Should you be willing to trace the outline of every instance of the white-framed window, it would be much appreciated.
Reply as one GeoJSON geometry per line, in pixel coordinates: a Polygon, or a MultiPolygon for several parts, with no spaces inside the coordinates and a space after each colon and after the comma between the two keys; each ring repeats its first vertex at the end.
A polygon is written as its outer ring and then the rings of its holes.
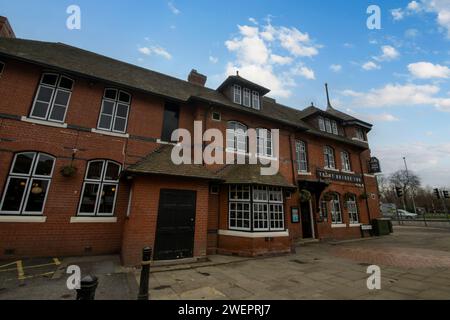
{"type": "Polygon", "coordinates": [[[297,168],[298,172],[307,172],[308,170],[307,152],[306,143],[303,141],[297,140],[296,143],[296,154],[297,168]]]}
{"type": "Polygon", "coordinates": [[[50,184],[54,170],[55,158],[47,154],[36,152],[22,152],[16,154],[12,163],[7,181],[0,204],[0,214],[21,215],[42,215],[44,210],[50,184]]]}
{"type": "Polygon", "coordinates": [[[338,135],[338,129],[337,122],[334,120],[331,121],[332,129],[332,133],[336,135],[338,135]]]}
{"type": "Polygon", "coordinates": [[[253,108],[259,110],[260,108],[260,97],[259,92],[255,91],[253,91],[252,94],[252,102],[253,108]]]}
{"type": "Polygon", "coordinates": [[[244,88],[243,91],[243,105],[247,107],[251,107],[251,90],[247,88],[244,88]]]}
{"type": "Polygon", "coordinates": [[[217,121],[221,121],[221,113],[219,112],[212,112],[212,120],[217,121]]]}
{"type": "Polygon", "coordinates": [[[104,93],[100,114],[98,122],[97,127],[100,130],[115,132],[120,133],[125,133],[126,131],[130,106],[131,102],[131,95],[123,91],[111,88],[105,88],[104,93]]]}
{"type": "Polygon", "coordinates": [[[250,185],[230,185],[229,200],[229,228],[234,230],[257,231],[275,231],[284,230],[284,209],[282,189],[277,187],[257,186],[250,187],[250,185]],[[252,196],[249,195],[252,190],[252,196]]]}
{"type": "Polygon", "coordinates": [[[271,132],[270,130],[263,128],[258,128],[256,129],[257,137],[257,155],[262,156],[271,157],[273,154],[273,144],[271,132]]]}
{"type": "Polygon", "coordinates": [[[325,126],[325,121],[323,117],[318,117],[319,127],[320,130],[322,131],[326,131],[325,126]]]}
{"type": "Polygon", "coordinates": [[[1,76],[3,72],[5,67],[5,63],[1,61],[0,62],[0,76],[1,76]]]}
{"type": "Polygon", "coordinates": [[[357,204],[355,195],[351,195],[347,200],[347,207],[349,215],[349,218],[350,224],[354,224],[359,223],[359,217],[357,204]]]}
{"type": "Polygon", "coordinates": [[[335,224],[340,224],[343,222],[342,217],[342,213],[340,203],[340,198],[338,194],[334,193],[332,194],[331,195],[331,199],[330,203],[331,205],[331,209],[332,223],[335,224]]]}
{"type": "Polygon", "coordinates": [[[88,162],[79,205],[78,214],[80,216],[113,216],[114,212],[121,169],[121,165],[113,161],[107,160],[93,160],[88,162]]]}
{"type": "Polygon", "coordinates": [[[320,216],[323,221],[328,221],[328,202],[322,199],[320,201],[319,207],[320,213],[319,211],[320,216]]]}
{"type": "Polygon", "coordinates": [[[30,114],[30,118],[62,123],[65,121],[67,110],[71,96],[74,83],[72,79],[62,75],[51,73],[44,73],[41,77],[40,83],[36,94],[30,114]]]}
{"type": "Polygon", "coordinates": [[[325,124],[326,132],[331,133],[332,133],[332,131],[331,120],[327,118],[325,118],[325,124]]]}
{"type": "Polygon", "coordinates": [[[350,172],[351,170],[351,166],[350,155],[347,151],[343,151],[341,152],[342,170],[345,171],[350,172]]]}
{"type": "Polygon", "coordinates": [[[229,121],[227,125],[227,150],[230,151],[245,153],[247,152],[247,126],[239,122],[235,121],[229,121]]]}
{"type": "Polygon", "coordinates": [[[325,168],[331,169],[335,169],[335,163],[334,150],[333,148],[329,146],[325,146],[324,148],[324,152],[325,168]]]}
{"type": "Polygon", "coordinates": [[[363,130],[361,128],[357,128],[356,131],[356,138],[360,140],[365,141],[365,136],[363,130]]]}
{"type": "Polygon", "coordinates": [[[234,103],[239,104],[243,103],[242,102],[242,90],[241,86],[237,85],[234,85],[233,88],[233,99],[234,103]]]}

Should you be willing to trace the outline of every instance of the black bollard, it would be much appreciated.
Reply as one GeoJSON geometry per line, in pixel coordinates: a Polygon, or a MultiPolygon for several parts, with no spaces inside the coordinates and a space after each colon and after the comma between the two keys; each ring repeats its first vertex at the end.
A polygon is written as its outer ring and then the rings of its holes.
{"type": "Polygon", "coordinates": [[[88,275],[81,280],[80,287],[82,288],[75,290],[77,291],[77,295],[76,300],[95,300],[95,292],[98,285],[98,278],[95,276],[88,275]]]}
{"type": "Polygon", "coordinates": [[[138,300],[148,300],[149,298],[149,293],[148,295],[149,287],[150,265],[152,253],[152,249],[148,247],[147,247],[143,249],[143,253],[142,266],[140,280],[140,288],[138,298],[138,300]]]}

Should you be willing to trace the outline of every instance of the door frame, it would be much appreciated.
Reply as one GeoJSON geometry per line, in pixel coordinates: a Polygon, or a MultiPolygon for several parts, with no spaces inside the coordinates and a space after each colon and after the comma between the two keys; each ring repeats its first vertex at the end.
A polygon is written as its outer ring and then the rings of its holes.
{"type": "Polygon", "coordinates": [[[311,225],[312,233],[312,239],[316,239],[315,225],[314,216],[313,212],[312,199],[309,200],[310,212],[311,225]]]}

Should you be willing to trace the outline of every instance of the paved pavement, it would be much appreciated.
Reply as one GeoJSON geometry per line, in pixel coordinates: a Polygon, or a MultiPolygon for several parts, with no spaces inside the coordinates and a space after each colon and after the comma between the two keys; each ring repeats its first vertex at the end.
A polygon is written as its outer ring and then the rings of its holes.
{"type": "Polygon", "coordinates": [[[160,268],[153,268],[150,289],[151,299],[450,299],[450,229],[406,227],[397,227],[393,235],[365,240],[310,244],[298,247],[296,254],[269,258],[235,261],[229,264],[206,266],[188,269],[166,271],[160,268]],[[367,285],[367,266],[377,264],[381,269],[381,290],[368,290],[367,285]]]}
{"type": "MultiPolygon", "coordinates": [[[[150,279],[150,299],[450,299],[450,228],[395,227],[395,234],[385,237],[326,243],[300,244],[296,254],[256,259],[224,256],[210,256],[207,260],[197,263],[169,266],[152,266],[152,273],[150,279]],[[367,266],[377,264],[381,269],[381,290],[367,290],[367,266]]],[[[67,289],[66,284],[67,277],[66,268],[70,265],[79,265],[83,275],[94,274],[99,277],[99,286],[96,293],[96,299],[101,300],[107,299],[118,300],[135,299],[137,295],[139,276],[139,270],[121,268],[118,256],[102,256],[100,257],[31,259],[22,261],[0,262],[0,300],[15,299],[75,299],[76,293],[67,289]]]]}

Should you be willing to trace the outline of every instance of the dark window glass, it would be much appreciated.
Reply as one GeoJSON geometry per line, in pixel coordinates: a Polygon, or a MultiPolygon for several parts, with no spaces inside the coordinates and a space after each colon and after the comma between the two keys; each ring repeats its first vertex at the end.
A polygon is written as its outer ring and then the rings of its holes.
{"type": "Polygon", "coordinates": [[[163,141],[169,142],[172,141],[171,137],[174,130],[178,129],[179,123],[179,107],[176,105],[171,104],[167,104],[165,107],[164,114],[163,127],[161,139],[163,141]]]}
{"type": "Polygon", "coordinates": [[[97,196],[99,188],[99,184],[86,183],[85,185],[84,192],[82,196],[82,200],[80,208],[80,212],[83,213],[93,213],[95,212],[95,208],[97,196]]]}
{"type": "Polygon", "coordinates": [[[30,174],[31,169],[35,155],[35,153],[21,153],[16,156],[16,158],[12,172],[12,173],[17,174],[30,174]]]}
{"type": "Polygon", "coordinates": [[[117,109],[116,115],[120,117],[126,118],[128,113],[128,105],[118,104],[117,109]]]}
{"type": "Polygon", "coordinates": [[[39,156],[38,163],[37,163],[35,171],[35,175],[44,176],[50,176],[52,172],[54,160],[55,159],[47,155],[41,154],[39,156]]]}
{"type": "Polygon", "coordinates": [[[114,131],[119,131],[121,132],[125,131],[126,121],[125,119],[121,118],[116,118],[114,126],[114,131]]]}
{"type": "Polygon", "coordinates": [[[53,86],[56,86],[57,81],[58,77],[58,75],[50,74],[45,74],[42,79],[42,83],[45,84],[53,86]]]}
{"type": "Polygon", "coordinates": [[[130,101],[130,95],[126,93],[122,92],[120,92],[119,95],[119,101],[127,103],[131,102],[130,101]]]}
{"type": "Polygon", "coordinates": [[[99,127],[101,128],[105,128],[109,129],[111,125],[112,117],[113,116],[103,115],[102,115],[100,119],[99,127]]]}
{"type": "Polygon", "coordinates": [[[72,90],[73,85],[73,81],[72,80],[65,77],[62,77],[60,81],[60,87],[63,88],[70,90],[72,90]]]}
{"type": "Polygon", "coordinates": [[[45,118],[47,113],[48,105],[48,103],[36,102],[34,108],[32,115],[32,116],[41,118],[45,118]]]}
{"type": "Polygon", "coordinates": [[[49,180],[45,180],[33,179],[30,188],[28,192],[28,198],[27,203],[25,208],[25,212],[41,212],[44,204],[49,182],[49,180]]]}
{"type": "Polygon", "coordinates": [[[114,110],[114,102],[104,101],[102,113],[105,114],[112,115],[114,110]]]}
{"type": "Polygon", "coordinates": [[[2,206],[1,211],[12,212],[18,212],[20,209],[20,207],[27,183],[28,180],[23,178],[10,178],[9,182],[3,202],[2,206]]]}
{"type": "Polygon", "coordinates": [[[112,214],[113,212],[114,201],[116,192],[116,185],[103,185],[103,189],[101,195],[99,207],[98,212],[100,214],[104,213],[103,214],[107,213],[112,214]]]}
{"type": "Polygon", "coordinates": [[[102,176],[104,162],[102,161],[93,161],[89,163],[89,166],[87,175],[87,179],[96,180],[100,180],[102,176]]]}
{"type": "Polygon", "coordinates": [[[106,89],[105,92],[105,98],[112,99],[112,100],[116,100],[117,92],[117,90],[111,89],[106,89]]]}
{"type": "Polygon", "coordinates": [[[62,107],[62,106],[55,105],[53,108],[53,109],[49,118],[53,120],[61,121],[61,123],[64,119],[66,107],[62,107]]]}
{"type": "Polygon", "coordinates": [[[39,94],[38,95],[37,100],[43,102],[50,102],[51,99],[54,91],[54,89],[49,88],[45,87],[41,87],[39,90],[39,94]]]}
{"type": "Polygon", "coordinates": [[[105,175],[105,180],[113,181],[117,181],[119,178],[120,170],[120,166],[114,163],[110,162],[108,162],[107,169],[105,175]]]}

